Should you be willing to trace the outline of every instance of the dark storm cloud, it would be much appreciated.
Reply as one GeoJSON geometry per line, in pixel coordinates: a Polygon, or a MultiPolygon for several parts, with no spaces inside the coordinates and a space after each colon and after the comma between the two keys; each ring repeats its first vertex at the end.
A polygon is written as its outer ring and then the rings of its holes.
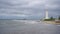
{"type": "Polygon", "coordinates": [[[60,0],[0,0],[0,15],[9,15],[9,16],[13,15],[18,16],[16,15],[20,16],[24,16],[22,17],[29,16],[27,17],[32,16],[37,16],[41,17],[44,16],[45,12],[45,9],[48,8],[49,14],[49,15],[53,14],[55,16],[60,15],[60,3],[59,5],[60,1],[60,0]]]}

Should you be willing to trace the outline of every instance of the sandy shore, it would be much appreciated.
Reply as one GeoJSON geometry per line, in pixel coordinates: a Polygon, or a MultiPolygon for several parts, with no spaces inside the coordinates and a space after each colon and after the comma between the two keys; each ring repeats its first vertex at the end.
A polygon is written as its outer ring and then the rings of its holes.
{"type": "Polygon", "coordinates": [[[44,23],[49,24],[53,24],[60,25],[60,21],[59,23],[55,21],[43,21],[44,23]]]}

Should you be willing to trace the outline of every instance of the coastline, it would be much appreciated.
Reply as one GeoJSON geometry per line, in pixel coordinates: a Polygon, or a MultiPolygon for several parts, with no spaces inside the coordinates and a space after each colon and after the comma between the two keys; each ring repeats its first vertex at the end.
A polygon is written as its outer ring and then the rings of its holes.
{"type": "Polygon", "coordinates": [[[44,23],[49,24],[53,24],[60,25],[60,19],[58,23],[58,21],[43,21],[44,23]]]}

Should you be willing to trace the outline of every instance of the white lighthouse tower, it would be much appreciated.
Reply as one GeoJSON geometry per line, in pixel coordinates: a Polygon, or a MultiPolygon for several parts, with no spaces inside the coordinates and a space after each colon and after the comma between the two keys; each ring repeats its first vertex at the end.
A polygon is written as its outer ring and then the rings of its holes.
{"type": "Polygon", "coordinates": [[[45,19],[49,19],[48,14],[48,9],[46,9],[45,14],[45,19]]]}

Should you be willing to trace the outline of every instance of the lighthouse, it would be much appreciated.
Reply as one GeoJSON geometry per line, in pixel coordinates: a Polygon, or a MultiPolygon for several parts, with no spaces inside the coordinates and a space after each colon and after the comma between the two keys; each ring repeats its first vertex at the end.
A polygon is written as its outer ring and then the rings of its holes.
{"type": "Polygon", "coordinates": [[[45,14],[45,19],[49,19],[48,14],[48,9],[46,9],[45,14]]]}

